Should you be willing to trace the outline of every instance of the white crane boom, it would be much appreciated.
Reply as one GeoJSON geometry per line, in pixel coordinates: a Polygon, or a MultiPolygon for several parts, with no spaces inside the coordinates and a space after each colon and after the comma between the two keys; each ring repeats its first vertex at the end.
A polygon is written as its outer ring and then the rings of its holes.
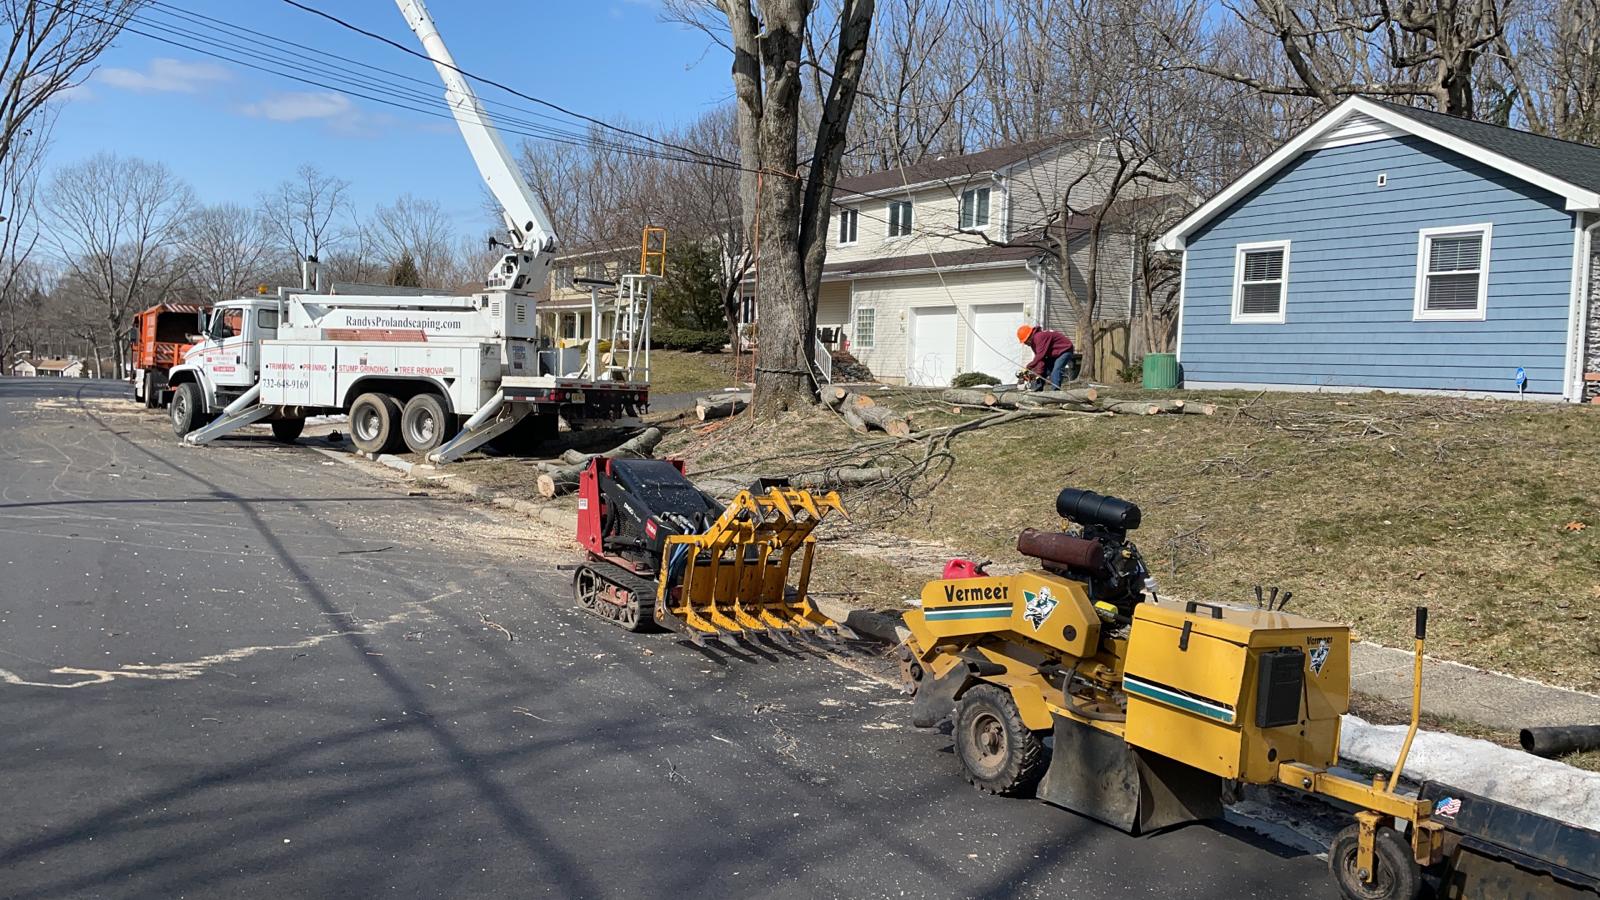
{"type": "MultiPolygon", "coordinates": [[[[519,171],[503,140],[469,84],[456,67],[452,57],[422,0],[396,0],[398,8],[434,63],[445,86],[445,98],[482,177],[501,206],[514,250],[537,257],[543,264],[537,270],[518,273],[542,277],[556,244],[555,230],[541,203],[519,171]]],[[[491,286],[511,275],[498,264],[490,277],[491,286]]],[[[532,262],[506,258],[505,263],[532,262]]],[[[527,285],[526,289],[535,289],[539,285],[527,285]]]]}

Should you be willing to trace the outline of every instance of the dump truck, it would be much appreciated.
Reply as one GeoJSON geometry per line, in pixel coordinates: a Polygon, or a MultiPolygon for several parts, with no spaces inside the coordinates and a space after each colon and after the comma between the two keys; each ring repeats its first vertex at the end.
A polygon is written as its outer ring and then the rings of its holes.
{"type": "MultiPolygon", "coordinates": [[[[1128,501],[1068,487],[1057,496],[1056,511],[1075,531],[1023,530],[1016,547],[1040,567],[1014,575],[990,576],[984,565],[954,561],[943,577],[924,586],[920,608],[905,615],[909,636],[902,655],[917,727],[952,721],[956,756],[969,783],[999,795],[1032,795],[1136,834],[1221,815],[1224,782],[1275,785],[1349,804],[1356,820],[1335,838],[1329,856],[1332,875],[1346,898],[1409,900],[1419,892],[1422,869],[1444,859],[1444,827],[1433,818],[1434,802],[1399,790],[1399,776],[1416,730],[1421,693],[1414,694],[1412,725],[1391,775],[1368,781],[1337,772],[1340,716],[1348,710],[1350,690],[1350,629],[1283,611],[1292,594],[1268,598],[1255,608],[1196,601],[1161,601],[1129,532],[1141,524],[1140,508],[1128,501]]],[[[1426,626],[1426,609],[1417,610],[1417,685],[1426,626]]]]}
{"type": "Polygon", "coordinates": [[[483,290],[463,296],[369,289],[342,292],[323,277],[317,259],[305,260],[300,288],[218,303],[202,338],[169,373],[172,426],[186,444],[204,444],[252,424],[269,423],[279,440],[295,440],[309,415],[348,415],[352,442],[373,455],[404,447],[437,463],[453,460],[491,440],[514,449],[554,435],[562,418],[575,422],[638,415],[648,404],[651,299],[657,275],[644,272],[622,276],[619,282],[591,285],[591,321],[598,325],[607,311],[613,324],[605,353],[594,338],[583,348],[561,348],[540,331],[536,292],[544,288],[557,237],[548,215],[514,162],[499,133],[458,69],[421,0],[397,0],[397,6],[429,55],[445,85],[445,98],[482,177],[501,207],[506,228],[505,251],[488,271],[483,290]]]}
{"type": "Polygon", "coordinates": [[[135,314],[130,339],[130,362],[133,369],[130,379],[135,400],[152,409],[166,406],[170,395],[168,384],[170,370],[180,364],[199,333],[204,330],[207,308],[204,304],[160,303],[135,314]]]}

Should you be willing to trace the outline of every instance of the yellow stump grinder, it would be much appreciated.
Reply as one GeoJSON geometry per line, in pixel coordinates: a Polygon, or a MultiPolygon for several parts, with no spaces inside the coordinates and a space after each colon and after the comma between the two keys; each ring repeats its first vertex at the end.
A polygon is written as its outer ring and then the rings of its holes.
{"type": "Polygon", "coordinates": [[[575,570],[573,586],[579,606],[635,632],[660,625],[683,634],[695,643],[766,637],[777,642],[856,639],[856,634],[817,611],[807,593],[815,552],[814,530],[831,512],[844,513],[836,492],[818,495],[793,488],[781,479],[765,479],[737,494],[726,508],[699,490],[684,475],[681,460],[596,459],[580,474],[578,539],[587,551],[587,561],[575,570]],[[798,560],[798,573],[792,584],[789,576],[798,560]]]}
{"type": "MultiPolygon", "coordinates": [[[[1441,860],[1443,828],[1431,819],[1432,802],[1396,791],[1415,728],[1417,711],[1392,775],[1366,782],[1336,774],[1341,714],[1347,711],[1350,688],[1349,628],[1283,612],[1290,595],[1257,602],[1256,608],[1160,600],[1128,532],[1140,526],[1140,509],[1127,501],[1069,487],[1057,497],[1057,511],[1077,532],[1023,530],[1017,551],[1038,561],[1040,568],[1011,576],[989,576],[980,565],[957,559],[921,592],[921,608],[904,616],[911,633],[902,658],[913,692],[915,725],[928,728],[952,718],[956,752],[967,779],[981,790],[1004,795],[1029,794],[1136,834],[1220,814],[1224,781],[1279,785],[1353,805],[1355,823],[1339,834],[1330,851],[1331,870],[1345,896],[1373,900],[1409,900],[1420,889],[1420,868],[1441,860]]],[[[1418,688],[1427,610],[1418,609],[1416,627],[1418,688]]]]}

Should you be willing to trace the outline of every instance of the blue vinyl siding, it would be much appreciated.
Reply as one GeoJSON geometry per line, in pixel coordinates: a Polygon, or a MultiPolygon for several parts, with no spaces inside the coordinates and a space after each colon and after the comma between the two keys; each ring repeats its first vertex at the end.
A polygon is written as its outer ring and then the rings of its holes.
{"type": "Polygon", "coordinates": [[[1571,290],[1573,221],[1560,197],[1429,142],[1408,136],[1305,153],[1192,235],[1187,242],[1181,361],[1186,381],[1514,392],[1513,375],[1518,366],[1527,370],[1529,393],[1561,394],[1571,290]],[[1419,229],[1493,223],[1485,321],[1413,321],[1419,229]],[[1284,325],[1230,323],[1236,245],[1275,240],[1291,241],[1284,325]],[[1378,174],[1387,173],[1387,187],[1377,187],[1378,174]]]}

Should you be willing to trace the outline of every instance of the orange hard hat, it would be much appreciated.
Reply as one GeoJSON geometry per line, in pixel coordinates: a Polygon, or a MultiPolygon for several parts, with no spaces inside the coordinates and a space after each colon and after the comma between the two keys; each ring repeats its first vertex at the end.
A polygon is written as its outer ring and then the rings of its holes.
{"type": "Polygon", "coordinates": [[[1017,332],[1016,331],[1019,342],[1027,342],[1036,329],[1034,325],[1025,324],[1018,327],[1017,332]]]}

